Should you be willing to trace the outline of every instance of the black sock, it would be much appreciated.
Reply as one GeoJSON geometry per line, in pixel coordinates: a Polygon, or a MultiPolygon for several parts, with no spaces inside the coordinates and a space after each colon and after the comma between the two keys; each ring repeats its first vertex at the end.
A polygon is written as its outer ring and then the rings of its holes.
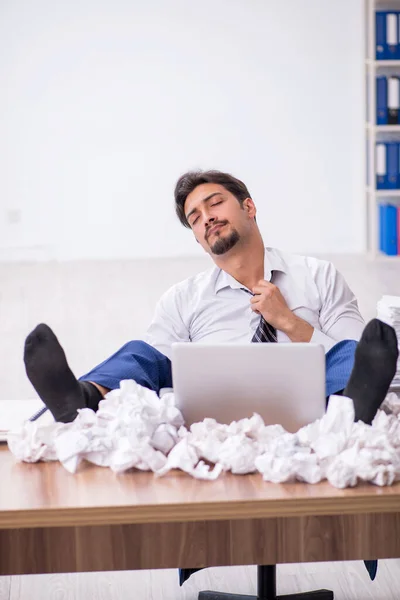
{"type": "Polygon", "coordinates": [[[343,394],[353,399],[355,411],[355,421],[360,420],[370,425],[378,410],[385,398],[396,371],[398,355],[398,345],[396,333],[392,327],[377,319],[374,319],[368,323],[363,332],[361,339],[356,348],[354,366],[348,383],[343,394]]]}
{"type": "Polygon", "coordinates": [[[99,403],[103,398],[103,396],[99,389],[89,381],[78,381],[78,382],[82,389],[85,397],[86,407],[96,411],[98,410],[99,403]]]}
{"type": "Polygon", "coordinates": [[[78,409],[88,406],[92,408],[95,404],[95,398],[98,398],[96,409],[102,396],[98,389],[88,382],[78,382],[68,365],[65,354],[54,333],[46,324],[39,324],[27,338],[25,342],[24,359],[27,376],[41,399],[51,412],[55,420],[66,423],[72,421],[76,418],[78,409]]]}

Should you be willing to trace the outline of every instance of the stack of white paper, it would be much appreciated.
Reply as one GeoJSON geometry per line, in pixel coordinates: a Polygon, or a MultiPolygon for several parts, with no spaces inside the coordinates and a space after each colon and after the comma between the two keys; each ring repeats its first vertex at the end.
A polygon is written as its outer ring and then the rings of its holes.
{"type": "MultiPolygon", "coordinates": [[[[384,295],[377,304],[377,318],[390,325],[395,329],[399,344],[400,349],[400,296],[394,296],[384,295]]],[[[400,387],[400,356],[399,358],[396,373],[392,383],[392,387],[400,387]]]]}

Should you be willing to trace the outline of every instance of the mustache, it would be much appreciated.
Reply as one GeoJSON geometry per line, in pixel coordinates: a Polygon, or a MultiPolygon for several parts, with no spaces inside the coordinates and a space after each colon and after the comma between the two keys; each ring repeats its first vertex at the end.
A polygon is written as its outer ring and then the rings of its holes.
{"type": "Polygon", "coordinates": [[[219,225],[224,225],[228,224],[228,221],[217,221],[219,222],[214,222],[212,225],[207,228],[205,233],[205,237],[206,241],[208,239],[210,230],[215,227],[219,225]]]}

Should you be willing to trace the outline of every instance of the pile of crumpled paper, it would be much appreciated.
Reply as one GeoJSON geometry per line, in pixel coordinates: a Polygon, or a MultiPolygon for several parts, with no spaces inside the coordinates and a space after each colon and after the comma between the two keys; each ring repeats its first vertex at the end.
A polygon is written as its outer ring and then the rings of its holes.
{"type": "Polygon", "coordinates": [[[278,483],[297,481],[313,483],[326,479],[335,487],[342,488],[356,485],[359,480],[383,486],[400,479],[400,401],[394,393],[390,393],[370,426],[360,422],[354,423],[354,412],[352,400],[343,396],[331,396],[327,412],[321,419],[301,429],[295,434],[286,432],[280,425],[266,426],[259,414],[224,426],[211,418],[192,425],[189,430],[184,425],[182,415],[175,405],[173,393],[168,393],[159,398],[157,394],[129,380],[121,382],[119,390],[113,390],[102,400],[96,413],[89,409],[82,409],[74,422],[70,424],[27,422],[19,430],[9,433],[8,447],[18,460],[28,462],[59,460],[70,473],[75,473],[83,460],[120,472],[133,468],[152,471],[160,477],[172,469],[180,469],[198,479],[214,480],[224,471],[240,474],[260,472],[266,481],[278,483]]]}

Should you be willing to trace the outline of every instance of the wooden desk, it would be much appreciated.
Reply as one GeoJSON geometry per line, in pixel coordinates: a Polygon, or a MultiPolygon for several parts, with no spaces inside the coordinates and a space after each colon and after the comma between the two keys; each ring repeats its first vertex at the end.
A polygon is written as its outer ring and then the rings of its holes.
{"type": "Polygon", "coordinates": [[[264,564],[400,557],[400,484],[383,489],[367,484],[353,489],[337,490],[325,482],[317,485],[295,484],[280,485],[263,482],[260,475],[233,476],[228,474],[213,482],[198,481],[178,471],[162,478],[155,478],[153,474],[132,471],[122,475],[115,475],[110,470],[86,465],[78,475],[70,475],[59,463],[18,464],[5,446],[0,446],[0,575],[63,572],[75,572],[250,564],[264,564]]]}

